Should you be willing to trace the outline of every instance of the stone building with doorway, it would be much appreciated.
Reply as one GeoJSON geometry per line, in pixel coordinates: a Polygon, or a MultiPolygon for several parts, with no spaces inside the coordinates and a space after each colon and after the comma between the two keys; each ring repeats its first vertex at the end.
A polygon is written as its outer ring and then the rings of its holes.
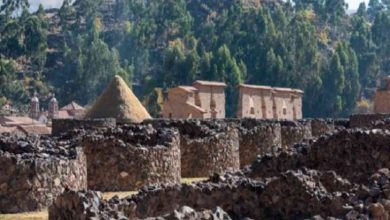
{"type": "Polygon", "coordinates": [[[168,96],[164,103],[163,112],[163,118],[171,119],[192,118],[201,119],[214,118],[216,119],[225,118],[225,91],[226,84],[221,82],[205,81],[195,81],[192,86],[179,86],[168,90],[168,96]]]}
{"type": "Polygon", "coordinates": [[[377,89],[374,100],[374,113],[379,114],[386,114],[390,113],[390,76],[388,76],[384,81],[384,86],[378,89],[377,89]]]}
{"type": "Polygon", "coordinates": [[[302,90],[286,88],[276,88],[264,86],[241,84],[239,87],[239,95],[237,115],[238,118],[247,118],[266,119],[297,120],[302,119],[302,102],[303,92],[302,90]]]}

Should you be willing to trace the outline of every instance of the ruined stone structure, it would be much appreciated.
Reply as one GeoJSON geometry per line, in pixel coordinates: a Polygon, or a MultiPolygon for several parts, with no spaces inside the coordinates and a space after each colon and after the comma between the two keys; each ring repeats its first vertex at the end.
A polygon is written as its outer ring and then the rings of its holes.
{"type": "Polygon", "coordinates": [[[374,100],[374,113],[379,114],[390,114],[390,77],[389,75],[386,79],[386,84],[384,88],[381,88],[377,89],[374,100]]]}
{"type": "Polygon", "coordinates": [[[287,149],[293,145],[312,138],[313,137],[312,133],[311,122],[309,121],[280,121],[281,127],[281,131],[282,147],[283,149],[287,149]]]}
{"type": "Polygon", "coordinates": [[[182,177],[203,177],[208,176],[214,173],[223,173],[227,171],[234,171],[238,170],[240,165],[239,158],[239,139],[237,130],[233,128],[222,124],[221,127],[213,127],[204,123],[198,126],[195,122],[186,125],[193,128],[190,130],[181,130],[181,141],[180,145],[181,155],[181,161],[182,177]],[[197,133],[191,132],[195,130],[199,131],[197,133]]]}
{"type": "Polygon", "coordinates": [[[179,134],[177,130],[173,129],[163,128],[155,129],[151,126],[127,125],[98,130],[84,138],[83,143],[85,153],[87,158],[88,176],[88,188],[101,191],[131,191],[136,190],[143,186],[160,183],[171,184],[180,183],[181,178],[180,173],[180,161],[179,134]]]}
{"type": "Polygon", "coordinates": [[[345,130],[321,138],[309,146],[304,144],[275,156],[267,155],[259,158],[252,166],[237,173],[211,176],[209,180],[195,184],[171,185],[159,185],[142,189],[138,194],[128,198],[122,199],[115,197],[108,201],[102,200],[100,194],[89,191],[68,191],[59,197],[49,210],[49,218],[54,220],[69,219],[103,218],[124,219],[167,219],[174,212],[176,216],[191,212],[188,208],[183,210],[183,206],[188,206],[193,208],[195,212],[203,213],[212,210],[220,209],[219,213],[227,219],[338,219],[388,219],[390,211],[390,198],[389,194],[390,186],[390,157],[388,153],[390,144],[390,133],[383,131],[351,130],[345,130]]]}
{"type": "Polygon", "coordinates": [[[51,205],[52,201],[67,188],[78,190],[86,189],[87,185],[87,177],[86,160],[81,148],[77,147],[71,140],[54,140],[46,138],[32,138],[32,137],[16,140],[15,138],[7,136],[0,136],[0,165],[3,169],[0,173],[0,213],[30,212],[43,209],[51,205]]]}
{"type": "Polygon", "coordinates": [[[115,127],[116,125],[116,120],[113,118],[105,118],[103,119],[53,119],[52,122],[52,134],[56,136],[76,129],[88,129],[88,130],[100,128],[115,127]]]}
{"type": "Polygon", "coordinates": [[[332,170],[351,181],[359,183],[363,183],[367,178],[366,174],[376,172],[376,170],[386,167],[390,167],[390,154],[388,153],[390,149],[390,133],[380,130],[376,131],[368,130],[342,130],[342,131],[326,136],[320,138],[312,144],[300,144],[279,155],[273,156],[268,155],[260,158],[251,166],[252,170],[248,175],[250,177],[270,177],[284,171],[297,169],[297,166],[324,171],[332,170]]]}
{"type": "Polygon", "coordinates": [[[353,128],[373,128],[374,124],[382,120],[390,118],[390,114],[358,114],[350,116],[350,127],[353,128]]]}
{"type": "Polygon", "coordinates": [[[163,115],[164,118],[177,119],[189,118],[204,119],[210,118],[217,119],[225,118],[225,95],[224,90],[226,86],[225,83],[205,81],[197,81],[193,83],[193,86],[179,86],[175,88],[170,89],[168,93],[168,99],[164,102],[163,115]]]}
{"type": "Polygon", "coordinates": [[[240,118],[272,119],[298,120],[302,118],[302,101],[303,91],[295,89],[281,88],[274,88],[266,86],[262,86],[241,84],[239,87],[240,91],[238,105],[237,117],[240,118]]]}
{"type": "Polygon", "coordinates": [[[182,177],[206,177],[214,173],[222,173],[228,171],[234,171],[238,170],[240,165],[239,156],[239,137],[238,132],[234,123],[226,122],[223,120],[196,120],[155,120],[145,121],[144,124],[151,124],[155,127],[160,128],[169,127],[178,129],[180,133],[181,168],[181,173],[182,177]]]}
{"type": "Polygon", "coordinates": [[[336,130],[336,126],[334,120],[328,119],[313,119],[309,121],[311,122],[311,128],[312,136],[315,137],[319,137],[323,135],[327,134],[336,130]]]}
{"type": "Polygon", "coordinates": [[[247,120],[238,121],[237,129],[239,130],[239,136],[240,166],[244,167],[251,164],[255,161],[258,155],[264,155],[269,153],[273,153],[277,152],[282,145],[281,128],[280,123],[252,120],[247,120]]]}

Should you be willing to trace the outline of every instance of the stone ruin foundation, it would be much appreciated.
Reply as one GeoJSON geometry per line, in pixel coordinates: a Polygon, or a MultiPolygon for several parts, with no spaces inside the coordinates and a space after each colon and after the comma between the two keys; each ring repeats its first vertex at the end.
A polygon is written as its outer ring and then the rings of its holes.
{"type": "Polygon", "coordinates": [[[276,155],[266,155],[260,158],[251,166],[239,172],[211,176],[209,180],[194,184],[170,185],[156,185],[152,187],[143,188],[139,194],[123,199],[115,197],[108,201],[102,200],[98,193],[87,191],[68,191],[58,197],[49,210],[49,218],[54,220],[67,219],[165,219],[180,219],[175,217],[188,215],[189,213],[201,215],[205,213],[215,214],[217,218],[204,218],[209,219],[309,219],[317,220],[326,219],[388,219],[390,211],[390,176],[389,163],[390,132],[380,130],[345,130],[330,135],[324,136],[313,142],[296,145],[288,151],[283,151],[276,155]]]}
{"type": "Polygon", "coordinates": [[[0,167],[2,167],[0,174],[0,213],[10,213],[27,212],[40,210],[49,206],[55,198],[63,192],[65,188],[80,190],[86,189],[87,185],[87,178],[86,161],[85,156],[80,147],[71,141],[67,140],[52,139],[47,137],[27,137],[22,139],[18,139],[8,136],[0,136],[0,167]]]}
{"type": "Polygon", "coordinates": [[[136,190],[143,186],[153,184],[165,183],[173,184],[180,183],[181,179],[180,150],[179,146],[180,142],[178,130],[169,128],[160,128],[156,129],[149,125],[122,125],[113,128],[99,129],[93,132],[83,139],[84,150],[87,158],[88,176],[88,188],[101,191],[129,191],[136,190]]]}
{"type": "Polygon", "coordinates": [[[237,127],[239,135],[240,166],[244,167],[251,164],[255,161],[258,155],[263,155],[276,152],[280,149],[282,140],[281,137],[281,127],[279,123],[275,123],[257,120],[246,119],[238,122],[237,127]]]}

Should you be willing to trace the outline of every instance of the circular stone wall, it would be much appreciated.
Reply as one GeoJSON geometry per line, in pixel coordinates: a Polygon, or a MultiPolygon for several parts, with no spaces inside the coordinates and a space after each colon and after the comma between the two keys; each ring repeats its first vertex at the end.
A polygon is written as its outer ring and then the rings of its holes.
{"type": "Polygon", "coordinates": [[[156,130],[152,126],[130,125],[124,125],[118,127],[97,131],[90,135],[84,139],[84,149],[87,157],[88,175],[88,185],[89,189],[101,191],[129,191],[136,190],[144,186],[154,184],[173,184],[180,183],[181,179],[180,172],[180,162],[179,133],[174,129],[165,128],[156,130]]]}
{"type": "Polygon", "coordinates": [[[87,181],[86,160],[81,148],[73,147],[63,143],[59,143],[49,139],[39,139],[33,140],[28,138],[21,140],[13,140],[12,138],[0,137],[0,167],[2,167],[0,174],[0,213],[9,213],[30,212],[43,209],[51,205],[52,201],[67,188],[78,190],[86,189],[87,181]]]}
{"type": "Polygon", "coordinates": [[[240,150],[240,166],[244,167],[251,164],[255,161],[258,155],[264,155],[268,153],[273,153],[277,151],[277,149],[281,147],[281,127],[279,123],[272,123],[263,121],[246,119],[241,122],[238,127],[239,130],[240,140],[239,146],[240,150]]]}
{"type": "Polygon", "coordinates": [[[206,177],[211,175],[214,173],[223,173],[229,171],[235,171],[239,169],[239,141],[237,129],[230,126],[225,123],[216,121],[185,121],[181,129],[181,141],[180,145],[181,149],[181,155],[182,177],[206,177]]]}

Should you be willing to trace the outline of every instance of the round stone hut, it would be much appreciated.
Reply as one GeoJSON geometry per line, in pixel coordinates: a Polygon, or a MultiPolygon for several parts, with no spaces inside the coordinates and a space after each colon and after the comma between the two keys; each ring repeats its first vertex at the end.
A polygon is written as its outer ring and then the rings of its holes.
{"type": "Polygon", "coordinates": [[[179,134],[177,130],[168,128],[155,129],[151,126],[133,125],[128,124],[115,127],[97,130],[83,139],[83,144],[85,153],[87,157],[88,177],[88,185],[89,189],[101,191],[130,191],[137,190],[144,186],[155,184],[175,184],[180,183],[181,178],[180,173],[180,161],[179,134]]]}
{"type": "Polygon", "coordinates": [[[259,120],[251,119],[242,119],[238,124],[239,135],[240,158],[240,166],[244,167],[251,164],[255,161],[258,155],[264,155],[270,153],[275,153],[281,146],[281,127],[279,123],[268,121],[259,120]]]}
{"type": "Polygon", "coordinates": [[[68,141],[58,141],[45,137],[30,137],[19,139],[9,136],[0,136],[0,167],[2,167],[0,174],[0,213],[13,213],[37,211],[46,208],[52,204],[53,200],[67,188],[77,190],[85,190],[87,186],[87,179],[86,160],[81,148],[68,141]]]}

